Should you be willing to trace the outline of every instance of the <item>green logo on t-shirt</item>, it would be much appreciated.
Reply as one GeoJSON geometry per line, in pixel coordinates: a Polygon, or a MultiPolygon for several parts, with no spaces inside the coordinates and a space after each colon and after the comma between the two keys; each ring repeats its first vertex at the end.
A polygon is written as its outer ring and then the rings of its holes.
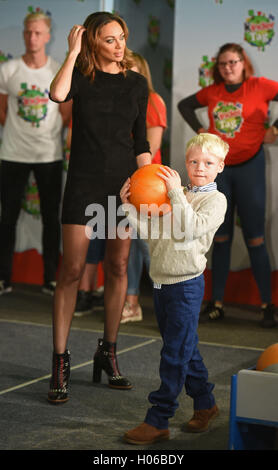
{"type": "Polygon", "coordinates": [[[47,112],[47,105],[49,100],[48,93],[48,89],[43,92],[33,84],[29,90],[26,83],[21,83],[21,90],[18,95],[18,114],[21,118],[30,123],[34,126],[39,127],[42,120],[46,118],[47,112]]]}
{"type": "Polygon", "coordinates": [[[218,102],[213,111],[213,115],[215,128],[219,133],[223,134],[227,137],[233,138],[235,133],[235,132],[239,132],[243,122],[242,111],[242,103],[232,103],[218,102]]]}

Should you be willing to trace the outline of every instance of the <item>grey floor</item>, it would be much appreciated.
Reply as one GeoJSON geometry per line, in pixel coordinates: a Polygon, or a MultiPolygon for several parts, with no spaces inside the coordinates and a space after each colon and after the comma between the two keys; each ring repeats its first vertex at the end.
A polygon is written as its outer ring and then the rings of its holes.
{"type": "MultiPolygon", "coordinates": [[[[104,313],[101,308],[81,318],[74,318],[69,343],[72,359],[70,402],[59,406],[52,406],[46,401],[52,354],[52,339],[51,316],[52,298],[41,293],[39,286],[16,285],[12,294],[0,297],[0,450],[36,450],[131,451],[135,447],[125,443],[122,438],[125,431],[143,422],[148,405],[147,394],[159,386],[158,368],[161,343],[154,315],[150,290],[146,287],[140,299],[144,315],[143,322],[121,325],[118,342],[118,353],[120,368],[133,382],[134,388],[128,392],[108,389],[105,374],[99,386],[92,385],[93,356],[98,339],[102,334],[104,313]]],[[[221,414],[213,423],[209,432],[194,435],[185,432],[184,425],[192,414],[192,400],[183,393],[179,396],[179,408],[170,423],[171,440],[140,448],[149,451],[194,451],[198,450],[223,451],[228,450],[229,432],[230,383],[232,375],[241,369],[254,366],[263,349],[277,341],[277,329],[264,330],[259,326],[260,316],[258,309],[244,306],[227,306],[225,319],[215,324],[200,324],[199,329],[200,349],[210,374],[210,381],[215,382],[215,395],[221,414]]]]}

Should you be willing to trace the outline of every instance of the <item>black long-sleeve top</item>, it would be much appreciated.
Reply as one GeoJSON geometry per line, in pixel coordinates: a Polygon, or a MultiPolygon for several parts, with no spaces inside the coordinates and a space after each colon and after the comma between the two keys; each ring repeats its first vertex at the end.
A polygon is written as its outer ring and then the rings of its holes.
{"type": "Polygon", "coordinates": [[[108,196],[117,196],[117,208],[120,203],[119,192],[124,182],[137,168],[137,162],[136,157],[142,153],[149,152],[149,144],[146,138],[146,113],[148,98],[148,90],[146,78],[135,72],[129,70],[125,73],[112,74],[97,70],[93,82],[74,68],[70,91],[65,101],[73,99],[72,141],[67,179],[64,197],[62,223],[85,225],[88,221],[89,217],[85,215],[86,208],[91,204],[98,204],[107,210],[108,204],[108,196]]]}

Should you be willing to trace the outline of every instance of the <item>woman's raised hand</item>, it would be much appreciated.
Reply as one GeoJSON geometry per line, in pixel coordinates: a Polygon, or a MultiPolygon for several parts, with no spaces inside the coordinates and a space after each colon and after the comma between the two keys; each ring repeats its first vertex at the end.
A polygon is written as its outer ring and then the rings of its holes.
{"type": "Polygon", "coordinates": [[[69,52],[74,52],[79,55],[81,48],[81,44],[82,36],[86,28],[84,26],[80,25],[74,25],[70,31],[68,38],[69,52]]]}

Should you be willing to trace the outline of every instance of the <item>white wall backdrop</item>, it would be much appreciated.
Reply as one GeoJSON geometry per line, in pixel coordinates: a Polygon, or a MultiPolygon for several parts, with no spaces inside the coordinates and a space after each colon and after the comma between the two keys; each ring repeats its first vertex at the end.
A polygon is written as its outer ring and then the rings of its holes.
{"type": "MultiPolygon", "coordinates": [[[[234,42],[239,43],[244,47],[254,66],[256,75],[278,80],[278,69],[277,65],[278,49],[278,35],[277,31],[278,17],[278,0],[176,0],[175,9],[172,103],[171,154],[171,165],[181,173],[186,182],[186,176],[184,165],[185,144],[195,134],[183,120],[177,109],[177,103],[183,98],[200,90],[199,79],[199,69],[205,56],[210,60],[215,56],[220,46],[228,42],[234,42]],[[260,48],[247,42],[244,38],[244,24],[249,16],[252,9],[255,16],[266,16],[270,23],[274,23],[274,35],[270,43],[260,48]]],[[[278,270],[278,250],[277,246],[278,232],[278,220],[276,216],[278,207],[278,145],[266,146],[267,178],[267,212],[266,216],[267,242],[273,270],[278,270]]],[[[232,270],[244,269],[249,267],[249,257],[243,241],[240,228],[236,226],[232,255],[232,270]]],[[[278,117],[277,103],[271,106],[270,120],[271,122],[278,117]]],[[[206,128],[208,122],[206,110],[202,109],[199,116],[206,128]]],[[[262,41],[267,42],[268,38],[265,32],[262,41]]],[[[210,267],[210,253],[208,265],[210,267]]]]}

